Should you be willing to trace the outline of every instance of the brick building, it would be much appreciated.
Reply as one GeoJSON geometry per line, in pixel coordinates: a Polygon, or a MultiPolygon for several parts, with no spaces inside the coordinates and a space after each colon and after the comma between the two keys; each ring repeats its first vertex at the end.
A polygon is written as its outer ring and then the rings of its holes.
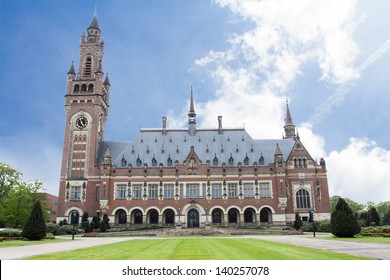
{"type": "Polygon", "coordinates": [[[81,36],[79,65],[77,75],[73,63],[68,71],[65,101],[66,120],[57,216],[57,221],[68,219],[74,214],[80,218],[85,211],[90,216],[108,214],[110,221],[118,226],[154,225],[180,225],[184,227],[203,227],[208,224],[215,225],[285,225],[294,221],[295,213],[299,212],[305,221],[308,217],[310,209],[315,209],[315,220],[330,219],[330,211],[326,167],[323,159],[318,163],[313,160],[298,136],[287,104],[284,130],[286,135],[281,139],[253,139],[243,128],[235,129],[223,128],[222,117],[218,117],[216,129],[202,129],[197,127],[193,96],[191,88],[187,129],[167,129],[167,118],[163,117],[161,129],[143,129],[129,142],[105,141],[104,130],[109,108],[110,84],[108,77],[103,71],[104,43],[101,38],[101,31],[95,13],[86,34],[81,36]]]}

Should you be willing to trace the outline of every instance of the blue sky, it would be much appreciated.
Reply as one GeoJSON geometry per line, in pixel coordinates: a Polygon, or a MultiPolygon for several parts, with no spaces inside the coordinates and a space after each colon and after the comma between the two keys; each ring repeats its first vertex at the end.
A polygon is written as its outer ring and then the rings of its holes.
{"type": "MultiPolygon", "coordinates": [[[[217,115],[222,115],[225,127],[244,126],[254,138],[278,138],[282,137],[285,100],[289,99],[291,112],[303,143],[315,159],[326,158],[329,177],[330,195],[341,195],[363,203],[369,200],[377,202],[390,200],[390,94],[390,34],[389,1],[379,0],[373,4],[368,1],[315,1],[268,0],[258,1],[219,0],[185,1],[174,0],[160,1],[107,1],[97,0],[97,13],[105,44],[104,71],[109,73],[111,85],[110,109],[105,136],[106,140],[131,140],[141,127],[161,127],[161,116],[168,116],[168,128],[185,126],[191,84],[194,91],[198,125],[204,127],[217,127],[217,115]]],[[[65,119],[64,102],[66,75],[72,60],[78,68],[80,35],[86,31],[95,10],[95,0],[85,1],[8,1],[0,0],[0,77],[2,104],[0,115],[0,160],[23,172],[25,180],[43,179],[47,191],[57,196],[65,119]]]]}

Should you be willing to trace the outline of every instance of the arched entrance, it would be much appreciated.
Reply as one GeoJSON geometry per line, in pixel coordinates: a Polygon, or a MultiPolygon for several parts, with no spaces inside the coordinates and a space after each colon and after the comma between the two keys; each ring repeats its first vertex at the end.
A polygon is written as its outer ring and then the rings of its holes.
{"type": "Polygon", "coordinates": [[[143,222],[143,215],[141,211],[140,210],[136,210],[133,212],[134,214],[133,213],[134,217],[134,224],[142,224],[143,222]]]}
{"type": "Polygon", "coordinates": [[[169,210],[166,210],[164,215],[165,219],[165,224],[167,225],[174,224],[175,215],[173,210],[171,209],[167,209],[169,210]]]}
{"type": "Polygon", "coordinates": [[[79,223],[79,212],[76,210],[72,210],[69,214],[69,220],[71,225],[78,225],[79,223]]]}
{"type": "Polygon", "coordinates": [[[244,223],[254,223],[254,210],[252,209],[246,209],[244,212],[244,223]]]}
{"type": "Polygon", "coordinates": [[[189,228],[199,227],[199,214],[198,210],[194,209],[192,209],[188,211],[187,218],[187,223],[189,228]]]}
{"type": "Polygon", "coordinates": [[[150,210],[149,213],[149,224],[158,224],[158,221],[159,215],[157,211],[158,210],[150,210]]]}
{"type": "Polygon", "coordinates": [[[230,223],[237,224],[238,222],[238,217],[239,213],[238,213],[237,209],[230,209],[228,213],[228,223],[230,223]]]}
{"type": "Polygon", "coordinates": [[[260,222],[265,223],[271,223],[272,221],[272,213],[270,209],[266,207],[267,208],[263,208],[260,212],[260,222]]]}
{"type": "Polygon", "coordinates": [[[215,224],[222,224],[222,220],[223,214],[221,210],[220,209],[216,209],[212,211],[212,223],[215,224]]]}
{"type": "Polygon", "coordinates": [[[121,209],[117,211],[116,212],[115,218],[116,222],[116,223],[121,224],[126,224],[127,222],[127,216],[126,212],[122,209],[121,209]]]}

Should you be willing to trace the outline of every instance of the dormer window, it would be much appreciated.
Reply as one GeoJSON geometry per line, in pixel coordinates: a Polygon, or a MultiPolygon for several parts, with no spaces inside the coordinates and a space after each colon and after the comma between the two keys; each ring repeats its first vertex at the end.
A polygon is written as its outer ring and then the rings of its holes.
{"type": "Polygon", "coordinates": [[[249,159],[247,155],[246,156],[244,160],[244,165],[249,165],[249,159]]]}
{"type": "Polygon", "coordinates": [[[218,158],[216,157],[216,153],[215,156],[213,160],[213,165],[216,166],[218,165],[218,158]]]}
{"type": "Polygon", "coordinates": [[[124,167],[127,165],[127,161],[125,159],[123,154],[123,156],[121,162],[121,166],[124,167]]]}
{"type": "Polygon", "coordinates": [[[173,164],[171,157],[170,159],[170,154],[167,160],[167,164],[168,166],[172,166],[172,162],[173,164]]]}
{"type": "Polygon", "coordinates": [[[156,161],[154,154],[153,156],[152,161],[152,165],[154,168],[157,164],[157,159],[156,161]]]}
{"type": "Polygon", "coordinates": [[[264,165],[264,158],[262,153],[261,156],[259,160],[259,164],[262,165],[264,165]]]}
{"type": "Polygon", "coordinates": [[[234,160],[231,154],[229,160],[229,165],[233,166],[232,165],[234,164],[234,160]]]}
{"type": "Polygon", "coordinates": [[[140,159],[138,154],[138,156],[136,162],[137,167],[140,167],[142,165],[142,161],[140,159]]]}

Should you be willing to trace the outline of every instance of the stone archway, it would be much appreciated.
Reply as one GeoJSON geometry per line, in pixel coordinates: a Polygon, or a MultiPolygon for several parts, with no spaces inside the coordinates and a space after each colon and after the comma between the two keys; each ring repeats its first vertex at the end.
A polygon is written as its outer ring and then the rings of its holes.
{"type": "Polygon", "coordinates": [[[199,211],[195,209],[190,209],[187,214],[187,224],[188,228],[195,228],[199,227],[199,211]]]}
{"type": "Polygon", "coordinates": [[[271,223],[272,221],[272,210],[271,212],[270,208],[266,207],[262,209],[261,208],[260,215],[260,222],[263,223],[271,223]]]}

